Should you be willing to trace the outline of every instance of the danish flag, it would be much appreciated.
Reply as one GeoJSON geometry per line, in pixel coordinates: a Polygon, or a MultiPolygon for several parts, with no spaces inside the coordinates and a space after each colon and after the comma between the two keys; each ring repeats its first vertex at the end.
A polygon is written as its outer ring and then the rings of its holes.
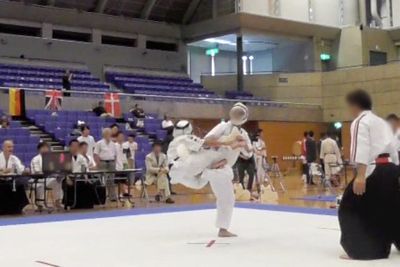
{"type": "Polygon", "coordinates": [[[108,113],[112,114],[113,117],[121,117],[121,113],[120,98],[118,93],[106,93],[105,96],[105,108],[107,112],[108,113]]]}

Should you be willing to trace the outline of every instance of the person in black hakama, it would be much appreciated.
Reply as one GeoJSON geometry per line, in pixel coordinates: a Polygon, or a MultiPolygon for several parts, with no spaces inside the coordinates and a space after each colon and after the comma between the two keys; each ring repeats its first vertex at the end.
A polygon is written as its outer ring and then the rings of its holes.
{"type": "Polygon", "coordinates": [[[10,140],[5,140],[2,147],[3,151],[0,155],[0,215],[8,215],[21,214],[25,206],[29,204],[28,198],[27,198],[24,185],[18,183],[14,183],[8,179],[7,175],[20,175],[25,172],[25,168],[21,161],[13,154],[14,148],[14,143],[10,140]]]}
{"type": "Polygon", "coordinates": [[[372,102],[369,95],[365,91],[357,90],[348,94],[347,102],[354,119],[351,126],[351,160],[355,165],[356,176],[345,190],[339,209],[339,220],[341,231],[341,245],[347,254],[344,258],[360,260],[370,260],[387,258],[390,254],[391,246],[400,237],[399,232],[400,218],[399,220],[400,200],[399,174],[397,152],[393,145],[393,133],[386,121],[371,112],[372,102]]]}

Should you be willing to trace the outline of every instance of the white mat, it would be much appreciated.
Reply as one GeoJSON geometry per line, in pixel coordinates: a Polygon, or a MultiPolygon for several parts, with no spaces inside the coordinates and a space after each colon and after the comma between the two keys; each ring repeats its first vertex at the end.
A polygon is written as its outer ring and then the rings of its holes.
{"type": "Polygon", "coordinates": [[[87,266],[100,267],[184,267],[269,266],[273,267],[288,266],[326,267],[333,266],[400,266],[400,253],[394,250],[389,260],[366,262],[345,261],[338,258],[343,252],[339,244],[339,232],[337,217],[329,216],[267,211],[236,208],[232,230],[240,236],[236,239],[216,239],[216,230],[213,225],[215,210],[206,210],[84,220],[10,226],[0,227],[0,267],[38,267],[42,266],[81,267],[87,266]],[[214,244],[207,246],[214,239],[214,244]]]}

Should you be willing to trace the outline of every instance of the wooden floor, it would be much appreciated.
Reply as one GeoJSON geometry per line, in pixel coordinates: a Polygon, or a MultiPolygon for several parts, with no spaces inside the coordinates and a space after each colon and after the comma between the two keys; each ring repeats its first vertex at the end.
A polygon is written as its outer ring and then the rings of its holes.
{"type": "MultiPolygon", "coordinates": [[[[342,193],[344,184],[339,188],[335,188],[331,190],[326,189],[316,181],[318,185],[310,186],[305,185],[301,178],[301,174],[290,174],[283,177],[283,181],[286,191],[281,190],[278,179],[273,177],[272,181],[278,193],[278,196],[276,200],[270,200],[265,202],[257,201],[252,202],[257,203],[279,205],[286,205],[302,207],[325,208],[333,208],[335,202],[309,201],[295,199],[306,196],[329,195],[337,195],[342,193]]],[[[209,187],[208,186],[200,190],[193,190],[180,185],[174,185],[172,190],[178,194],[171,196],[175,200],[175,204],[166,204],[162,202],[158,203],[154,201],[155,187],[148,188],[149,202],[140,197],[140,187],[133,188],[133,193],[135,205],[136,208],[148,208],[155,207],[176,206],[202,204],[214,203],[215,199],[209,187]]],[[[103,207],[96,207],[91,211],[133,208],[126,202],[109,202],[103,207]]],[[[29,205],[25,210],[25,216],[34,215],[38,214],[33,205],[29,205]]],[[[87,210],[80,210],[72,212],[84,212],[87,210]]],[[[252,201],[244,201],[245,202],[251,203],[252,201]]],[[[66,211],[57,211],[61,213],[66,211]]]]}

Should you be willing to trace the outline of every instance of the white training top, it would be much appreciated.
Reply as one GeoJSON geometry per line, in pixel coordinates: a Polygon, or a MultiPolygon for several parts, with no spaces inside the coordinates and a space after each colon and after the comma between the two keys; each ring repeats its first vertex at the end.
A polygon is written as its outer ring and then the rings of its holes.
{"type": "Polygon", "coordinates": [[[121,171],[124,170],[124,164],[127,164],[128,162],[128,160],[126,155],[123,151],[130,148],[126,146],[125,143],[121,144],[117,143],[115,143],[117,152],[116,161],[116,169],[117,171],[121,171]]]}
{"type": "Polygon", "coordinates": [[[138,145],[137,142],[133,141],[131,144],[129,141],[126,141],[123,145],[124,148],[129,148],[131,155],[131,159],[135,160],[135,153],[138,149],[138,145]]]}
{"type": "Polygon", "coordinates": [[[93,136],[90,135],[86,137],[82,136],[79,136],[77,139],[79,143],[80,143],[84,142],[88,144],[88,149],[87,154],[93,157],[93,154],[94,148],[96,144],[95,140],[93,136]]]}
{"type": "Polygon", "coordinates": [[[393,140],[394,136],[392,130],[387,122],[370,111],[364,111],[351,123],[351,162],[367,165],[366,177],[367,177],[372,173],[376,166],[374,163],[377,157],[381,154],[388,153],[390,155],[392,162],[397,165],[399,161],[397,151],[393,144],[393,140]]]}
{"type": "Polygon", "coordinates": [[[265,142],[260,138],[258,138],[256,142],[255,140],[252,144],[257,156],[260,156],[267,157],[267,153],[266,146],[265,142]]]}
{"type": "Polygon", "coordinates": [[[31,173],[34,174],[41,174],[43,172],[42,169],[42,156],[39,154],[38,153],[31,161],[31,165],[30,163],[31,169],[31,173]]]}
{"type": "Polygon", "coordinates": [[[14,155],[10,155],[8,161],[6,160],[3,152],[1,152],[0,155],[0,169],[12,169],[12,172],[16,171],[16,174],[22,174],[25,168],[24,166],[19,159],[19,158],[14,155]]]}
{"type": "Polygon", "coordinates": [[[107,143],[105,139],[102,139],[96,143],[94,150],[94,154],[95,154],[99,156],[100,160],[107,161],[111,161],[116,160],[117,152],[117,148],[115,143],[111,141],[110,141],[107,143]]]}
{"type": "Polygon", "coordinates": [[[77,154],[76,156],[72,156],[72,172],[74,173],[78,173],[82,172],[82,166],[84,166],[84,167],[86,170],[86,172],[89,168],[88,162],[86,160],[81,154],[77,154]]]}

